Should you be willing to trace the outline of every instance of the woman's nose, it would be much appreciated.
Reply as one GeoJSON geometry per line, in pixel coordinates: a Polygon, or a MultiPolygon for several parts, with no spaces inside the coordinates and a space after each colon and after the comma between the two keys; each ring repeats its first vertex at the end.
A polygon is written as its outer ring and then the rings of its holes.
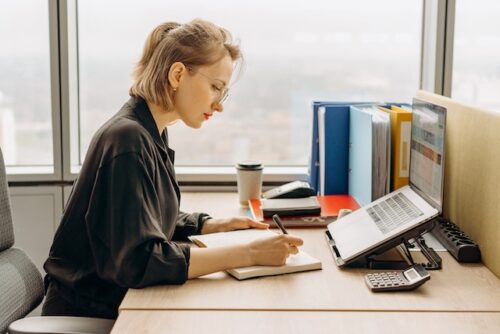
{"type": "Polygon", "coordinates": [[[220,102],[215,102],[212,107],[213,110],[219,112],[223,112],[224,109],[223,104],[219,103],[220,102]]]}

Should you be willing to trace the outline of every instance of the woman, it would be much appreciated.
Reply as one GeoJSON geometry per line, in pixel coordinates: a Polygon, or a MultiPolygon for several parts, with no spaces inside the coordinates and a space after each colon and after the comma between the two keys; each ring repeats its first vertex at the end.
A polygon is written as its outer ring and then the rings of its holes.
{"type": "Polygon", "coordinates": [[[254,265],[282,265],[289,255],[297,252],[303,240],[292,236],[279,235],[236,246],[207,249],[190,248],[188,244],[176,243],[190,235],[250,228],[268,228],[267,224],[260,223],[245,217],[226,219],[215,219],[204,213],[179,213],[180,194],[174,171],[174,151],[168,147],[167,126],[180,119],[189,127],[198,128],[216,112],[222,112],[234,65],[241,58],[239,47],[231,43],[231,35],[225,30],[204,20],[195,20],[187,24],[165,23],[153,30],[146,42],[143,54],[134,72],[134,81],[129,93],[131,97],[121,110],[102,126],[93,137],[78,179],[75,183],[47,260],[44,265],[47,274],[45,278],[47,294],[41,315],[62,315],[116,318],[118,307],[128,288],[139,288],[156,284],[182,284],[188,279],[231,268],[254,265]]]}

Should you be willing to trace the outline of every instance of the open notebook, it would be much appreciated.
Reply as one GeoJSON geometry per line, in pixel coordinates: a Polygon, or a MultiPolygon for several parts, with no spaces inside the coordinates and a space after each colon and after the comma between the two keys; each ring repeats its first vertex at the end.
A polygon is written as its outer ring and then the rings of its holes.
{"type": "MultiPolygon", "coordinates": [[[[290,255],[285,265],[281,266],[255,266],[238,268],[227,270],[229,274],[240,280],[254,277],[276,275],[304,271],[321,269],[321,262],[315,258],[300,250],[299,253],[294,255],[290,255]]],[[[248,229],[228,232],[214,233],[212,234],[191,236],[188,238],[200,247],[216,247],[227,246],[251,242],[256,239],[275,235],[275,232],[270,230],[248,229]]]]}

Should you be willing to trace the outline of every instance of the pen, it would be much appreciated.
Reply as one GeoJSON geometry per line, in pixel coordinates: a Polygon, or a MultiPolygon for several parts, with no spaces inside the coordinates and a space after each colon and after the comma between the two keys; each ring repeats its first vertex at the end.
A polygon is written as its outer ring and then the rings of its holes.
{"type": "Polygon", "coordinates": [[[277,214],[274,214],[272,217],[273,220],[277,225],[283,233],[284,234],[288,234],[288,233],[283,224],[280,218],[277,214]]]}

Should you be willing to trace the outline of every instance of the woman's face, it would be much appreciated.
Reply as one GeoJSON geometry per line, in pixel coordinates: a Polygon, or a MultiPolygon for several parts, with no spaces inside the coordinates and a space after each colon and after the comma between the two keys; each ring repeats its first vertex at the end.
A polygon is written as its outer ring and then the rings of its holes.
{"type": "Polygon", "coordinates": [[[192,128],[200,128],[203,122],[209,120],[215,112],[223,112],[223,106],[221,101],[230,81],[233,69],[233,62],[229,55],[212,65],[206,66],[202,66],[195,68],[187,68],[179,81],[179,85],[174,95],[174,106],[181,120],[188,126],[192,128]]]}

